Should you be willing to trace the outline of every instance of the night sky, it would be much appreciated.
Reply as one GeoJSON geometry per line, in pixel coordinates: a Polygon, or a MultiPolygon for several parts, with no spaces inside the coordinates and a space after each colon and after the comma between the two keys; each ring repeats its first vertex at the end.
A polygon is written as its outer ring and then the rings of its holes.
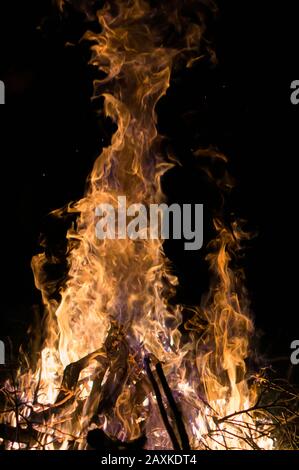
{"type": "MultiPolygon", "coordinates": [[[[236,188],[227,203],[227,211],[247,220],[249,229],[257,234],[246,245],[245,257],[241,260],[246,272],[252,312],[255,320],[260,352],[282,373],[289,367],[290,343],[299,337],[297,270],[298,263],[297,208],[298,175],[296,161],[299,155],[298,127],[299,107],[290,103],[290,83],[299,77],[298,43],[299,33],[294,1],[276,2],[254,2],[246,0],[219,0],[219,17],[210,27],[218,58],[217,67],[205,61],[191,70],[173,72],[170,90],[157,106],[158,127],[168,146],[175,151],[183,166],[165,177],[165,191],[172,200],[204,202],[208,211],[204,246],[210,238],[210,219],[217,203],[217,195],[205,180],[192,151],[200,145],[215,145],[230,158],[229,170],[235,181],[236,188]],[[272,361],[283,356],[286,360],[272,361]]],[[[1,201],[2,268],[1,279],[0,338],[13,338],[16,347],[22,341],[33,316],[32,306],[40,303],[39,293],[35,290],[30,265],[31,256],[37,252],[41,232],[46,234],[50,249],[57,250],[63,248],[65,225],[48,220],[47,213],[83,195],[86,177],[102,147],[109,144],[114,127],[99,114],[102,104],[99,100],[91,104],[92,84],[95,72],[87,65],[89,48],[85,45],[64,47],[67,41],[76,44],[87,27],[79,13],[71,10],[67,18],[61,20],[49,1],[42,0],[0,2],[0,79],[6,83],[6,105],[0,107],[1,201]]],[[[168,244],[166,250],[180,279],[177,299],[187,304],[198,303],[207,286],[207,266],[204,260],[205,248],[194,255],[183,253],[179,245],[168,244]]]]}

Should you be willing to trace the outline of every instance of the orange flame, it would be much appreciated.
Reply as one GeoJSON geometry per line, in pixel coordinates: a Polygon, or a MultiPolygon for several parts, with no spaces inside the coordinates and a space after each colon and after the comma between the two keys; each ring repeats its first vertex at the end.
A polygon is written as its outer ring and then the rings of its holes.
{"type": "MultiPolygon", "coordinates": [[[[230,267],[230,254],[238,250],[241,235],[236,225],[231,232],[219,220],[215,221],[218,236],[211,247],[212,252],[208,257],[215,281],[201,311],[208,324],[200,338],[191,330],[186,342],[178,328],[182,322],[180,306],[171,309],[167,301],[177,279],[168,273],[168,265],[160,240],[98,240],[95,235],[95,207],[104,202],[116,207],[118,196],[126,195],[128,204],[141,203],[147,206],[164,200],[159,179],[171,165],[164,162],[159,153],[159,139],[156,128],[155,105],[168,88],[173,61],[177,55],[185,53],[190,67],[201,43],[204,31],[203,23],[193,24],[183,13],[184,2],[163,3],[156,12],[143,0],[111,2],[96,14],[102,29],[101,35],[88,31],[84,38],[92,42],[92,64],[105,73],[105,78],[96,82],[97,94],[101,93],[105,100],[105,113],[118,125],[109,147],[105,148],[94,164],[86,196],[68,210],[80,213],[76,227],[68,231],[68,252],[69,274],[59,301],[53,300],[53,287],[44,277],[44,266],[48,260],[44,253],[34,256],[32,263],[36,286],[41,290],[46,311],[45,338],[37,370],[21,373],[18,379],[22,399],[33,406],[23,409],[24,418],[31,419],[39,437],[30,447],[51,449],[86,448],[86,433],[93,427],[99,427],[121,440],[133,440],[146,431],[148,448],[172,448],[160,417],[157,401],[144,371],[143,361],[146,354],[163,363],[166,376],[174,395],[182,410],[192,448],[251,448],[247,438],[248,430],[256,426],[253,417],[249,414],[238,417],[242,427],[236,427],[235,418],[221,422],[224,417],[252,406],[256,398],[255,392],[248,388],[245,361],[248,355],[248,341],[253,329],[252,322],[240,306],[240,298],[243,294],[241,280],[230,267]],[[98,412],[107,390],[116,398],[110,408],[98,412]],[[71,383],[72,365],[80,361],[81,367],[75,385],[71,383]],[[173,44],[168,47],[166,37],[167,27],[173,30],[173,44]]],[[[272,440],[260,437],[252,430],[257,447],[272,448],[272,440]]],[[[13,411],[7,421],[15,426],[13,411]]],[[[195,14],[200,14],[195,4],[195,14]]]]}

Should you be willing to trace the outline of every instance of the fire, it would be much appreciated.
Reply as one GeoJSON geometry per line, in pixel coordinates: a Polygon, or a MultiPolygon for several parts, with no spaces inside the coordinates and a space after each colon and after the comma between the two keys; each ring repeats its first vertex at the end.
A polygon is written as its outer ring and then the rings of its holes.
{"type": "MultiPolygon", "coordinates": [[[[230,267],[230,260],[240,247],[242,235],[236,224],[230,231],[221,220],[215,220],[217,235],[208,258],[214,281],[209,294],[189,325],[188,338],[182,336],[179,327],[182,323],[182,306],[171,307],[167,301],[178,280],[170,273],[161,240],[96,239],[96,206],[105,202],[115,207],[119,197],[126,196],[128,204],[149,204],[162,202],[164,198],[160,185],[161,176],[172,166],[159,154],[159,138],[156,127],[155,106],[169,86],[173,62],[181,55],[190,67],[203,40],[204,29],[196,2],[190,2],[200,22],[194,24],[184,12],[184,2],[165,2],[156,10],[143,0],[124,0],[109,3],[96,14],[102,30],[100,34],[89,31],[84,36],[93,45],[91,63],[106,76],[95,83],[96,94],[105,98],[105,113],[118,125],[110,146],[104,149],[94,164],[85,196],[67,210],[79,214],[76,224],[68,233],[68,277],[57,301],[55,287],[45,277],[45,267],[50,261],[45,253],[34,256],[32,263],[36,286],[41,292],[45,308],[44,341],[36,368],[19,371],[17,393],[20,406],[17,418],[14,410],[5,415],[5,422],[14,427],[18,424],[22,435],[19,440],[7,439],[7,448],[64,449],[85,449],[89,429],[102,429],[106,434],[123,441],[132,441],[145,434],[148,448],[172,449],[173,443],[160,414],[159,399],[149,379],[150,372],[156,377],[155,365],[162,364],[164,373],[180,413],[192,449],[230,449],[273,448],[273,440],[262,435],[269,423],[250,412],[243,414],[241,410],[250,410],[257,398],[257,391],[249,385],[246,369],[246,359],[249,354],[249,340],[254,328],[244,306],[245,295],[241,275],[230,267]],[[206,328],[201,325],[200,316],[206,320],[206,328]]],[[[6,383],[8,398],[15,390],[11,383],[6,383]]],[[[176,438],[183,447],[183,440],[176,431],[176,438]]],[[[171,405],[164,406],[170,414],[171,405]]]]}

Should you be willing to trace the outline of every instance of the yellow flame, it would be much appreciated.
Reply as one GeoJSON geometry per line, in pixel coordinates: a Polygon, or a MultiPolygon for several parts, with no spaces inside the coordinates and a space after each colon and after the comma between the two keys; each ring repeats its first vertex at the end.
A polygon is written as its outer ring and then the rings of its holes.
{"type": "MultiPolygon", "coordinates": [[[[168,266],[160,240],[97,240],[95,233],[95,207],[104,202],[116,207],[118,196],[126,195],[128,204],[141,203],[147,205],[163,201],[159,180],[168,167],[159,154],[159,139],[156,128],[155,105],[169,86],[172,63],[179,53],[195,50],[201,43],[203,29],[184,17],[178,2],[171,7],[161,6],[159,16],[144,0],[127,0],[107,5],[97,14],[102,33],[87,32],[84,38],[92,42],[92,64],[107,75],[96,83],[96,91],[105,98],[105,113],[118,125],[110,146],[104,149],[94,164],[86,195],[68,210],[80,213],[75,227],[68,231],[68,255],[69,273],[59,303],[53,299],[54,287],[45,279],[44,268],[47,261],[45,253],[34,256],[32,263],[36,286],[41,290],[46,311],[45,338],[37,370],[21,374],[19,381],[22,398],[33,405],[27,419],[42,412],[46,418],[33,427],[44,437],[30,447],[52,449],[69,449],[76,440],[77,448],[86,449],[86,434],[90,427],[98,426],[119,439],[134,440],[146,430],[149,448],[171,448],[171,443],[161,421],[156,398],[148,382],[143,365],[144,354],[151,355],[163,363],[167,379],[182,410],[193,449],[251,448],[246,435],[251,432],[260,448],[271,448],[272,440],[256,437],[254,418],[249,415],[239,415],[242,426],[236,426],[234,418],[221,422],[221,418],[252,406],[256,397],[247,384],[245,361],[248,355],[248,342],[253,329],[252,322],[240,306],[240,296],[243,297],[241,279],[230,267],[230,255],[239,248],[240,234],[236,226],[230,231],[219,221],[214,221],[218,234],[208,257],[215,281],[201,311],[208,323],[200,338],[191,332],[187,341],[182,339],[178,328],[182,321],[180,307],[171,308],[166,302],[177,279],[168,273],[168,266]],[[67,366],[82,360],[84,364],[78,378],[77,386],[64,389],[63,375],[67,366]],[[98,416],[97,411],[105,387],[119,387],[114,405],[98,416]],[[177,38],[174,47],[164,45],[164,25],[173,26],[177,38]]],[[[190,56],[188,61],[189,67],[196,58],[190,56]]],[[[13,425],[13,412],[7,420],[13,425]]]]}

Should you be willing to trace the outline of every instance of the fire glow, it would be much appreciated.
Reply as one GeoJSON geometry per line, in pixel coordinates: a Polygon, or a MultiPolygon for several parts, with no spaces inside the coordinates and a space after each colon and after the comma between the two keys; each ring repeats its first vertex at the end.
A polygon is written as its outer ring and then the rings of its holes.
{"type": "Polygon", "coordinates": [[[97,93],[105,98],[105,113],[118,125],[110,146],[104,149],[94,164],[85,196],[69,209],[79,213],[76,228],[68,231],[68,277],[57,301],[53,293],[56,288],[44,277],[45,266],[49,261],[46,253],[37,254],[32,261],[36,286],[41,291],[45,312],[42,350],[34,367],[21,368],[15,381],[17,388],[8,380],[6,384],[6,401],[16,394],[19,405],[18,413],[13,409],[2,414],[1,420],[6,426],[6,437],[2,439],[7,449],[86,449],[88,432],[99,429],[107,438],[125,443],[140,442],[146,449],[273,449],[274,441],[267,432],[273,423],[260,411],[252,411],[258,399],[258,386],[246,369],[246,360],[249,355],[249,339],[253,332],[253,325],[247,310],[247,302],[241,276],[231,268],[231,260],[238,252],[245,236],[237,222],[228,228],[220,218],[214,220],[217,236],[211,244],[208,259],[212,280],[209,292],[182,333],[182,305],[172,306],[168,301],[178,281],[169,271],[169,265],[160,239],[100,238],[95,235],[95,210],[102,204],[114,204],[124,194],[129,204],[151,205],[163,203],[164,199],[160,184],[161,177],[173,165],[164,161],[159,151],[159,138],[156,127],[155,105],[168,89],[172,67],[177,57],[184,58],[188,67],[200,57],[204,28],[195,2],[190,2],[198,21],[193,23],[176,1],[164,4],[156,10],[143,0],[120,0],[108,4],[96,14],[102,29],[101,33],[86,32],[85,39],[91,42],[92,56],[91,63],[106,75],[94,85],[97,93]],[[166,33],[170,27],[174,32],[171,44],[167,43],[166,33]]]}

